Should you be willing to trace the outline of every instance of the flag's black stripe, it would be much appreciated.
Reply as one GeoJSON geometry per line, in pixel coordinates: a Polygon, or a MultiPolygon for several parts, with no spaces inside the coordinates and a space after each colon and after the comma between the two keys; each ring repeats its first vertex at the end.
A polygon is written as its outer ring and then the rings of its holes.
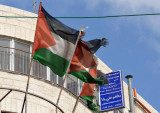
{"type": "Polygon", "coordinates": [[[45,11],[45,10],[42,6],[41,10],[45,16],[46,19],[50,30],[58,35],[62,38],[74,44],[75,44],[78,37],[79,31],[78,31],[67,26],[55,18],[53,17],[45,11]]]}

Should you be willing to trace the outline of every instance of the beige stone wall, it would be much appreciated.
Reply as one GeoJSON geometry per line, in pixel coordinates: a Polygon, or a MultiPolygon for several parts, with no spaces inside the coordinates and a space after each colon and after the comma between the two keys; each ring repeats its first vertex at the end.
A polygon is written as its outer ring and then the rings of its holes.
{"type": "MultiPolygon", "coordinates": [[[[144,105],[146,105],[144,106],[148,108],[147,109],[153,113],[160,113],[158,111],[154,109],[151,105],[138,94],[137,95],[137,99],[144,105]]],[[[145,113],[147,112],[143,110],[145,109],[141,109],[143,107],[138,106],[140,105],[134,104],[139,107],[135,107],[135,111],[138,113],[140,112],[139,111],[139,110],[143,111],[139,113],[141,113],[145,113]],[[139,109],[138,109],[138,108],[139,108],[139,109]]]]}
{"type": "MultiPolygon", "coordinates": [[[[53,85],[55,84],[48,83],[42,80],[34,79],[36,78],[32,78],[30,79],[29,92],[32,93],[33,93],[43,97],[55,103],[57,102],[58,95],[60,91],[60,87],[57,85],[53,85]]],[[[11,73],[5,72],[0,71],[0,87],[4,87],[18,89],[24,91],[25,91],[26,87],[27,80],[27,76],[25,75],[19,75],[11,73]]],[[[12,91],[1,103],[1,109],[5,111],[9,111],[16,112],[20,113],[21,111],[23,101],[24,97],[24,93],[23,93],[12,91]]],[[[47,102],[43,100],[33,96],[28,95],[28,110],[27,108],[28,113],[55,113],[55,106],[54,106],[47,102]]],[[[69,91],[63,90],[62,93],[58,106],[66,113],[71,113],[75,104],[76,100],[76,97],[71,93],[69,91]]],[[[91,111],[81,102],[79,102],[76,111],[76,113],[91,113],[91,111]]],[[[2,98],[8,91],[9,90],[0,89],[0,98],[2,98]]]]}
{"type": "MultiPolygon", "coordinates": [[[[5,18],[1,17],[0,20],[0,34],[3,35],[13,37],[24,40],[33,42],[35,31],[36,26],[37,18],[5,18]]],[[[37,17],[37,15],[33,13],[32,13],[22,10],[11,7],[0,5],[0,15],[3,16],[30,16],[37,17]]]]}
{"type": "Polygon", "coordinates": [[[0,105],[0,113],[1,113],[1,103],[0,105]]]}

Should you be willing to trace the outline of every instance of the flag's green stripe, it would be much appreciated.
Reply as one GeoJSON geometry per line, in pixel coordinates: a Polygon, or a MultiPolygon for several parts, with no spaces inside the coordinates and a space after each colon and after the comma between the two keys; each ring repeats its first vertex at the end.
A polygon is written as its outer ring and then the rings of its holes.
{"type": "Polygon", "coordinates": [[[99,79],[101,78],[94,78],[85,70],[81,70],[79,71],[75,71],[68,73],[71,74],[76,77],[83,81],[83,82],[88,83],[95,83],[101,85],[103,85],[103,81],[101,80],[99,79]]]}
{"type": "Polygon", "coordinates": [[[65,59],[53,53],[47,49],[46,48],[42,48],[37,50],[36,50],[33,57],[35,59],[44,65],[50,67],[51,70],[56,74],[62,77],[65,73],[66,75],[67,68],[69,64],[69,63],[70,62],[65,59]]]}
{"type": "Polygon", "coordinates": [[[81,96],[81,98],[88,101],[93,102],[93,96],[81,96]]]}
{"type": "Polygon", "coordinates": [[[94,96],[82,96],[81,98],[87,101],[88,108],[92,110],[96,113],[100,112],[99,111],[99,107],[95,104],[94,105],[93,100],[94,96]]]}
{"type": "Polygon", "coordinates": [[[96,113],[99,113],[99,107],[95,104],[93,102],[87,101],[88,108],[92,110],[96,113]]]}

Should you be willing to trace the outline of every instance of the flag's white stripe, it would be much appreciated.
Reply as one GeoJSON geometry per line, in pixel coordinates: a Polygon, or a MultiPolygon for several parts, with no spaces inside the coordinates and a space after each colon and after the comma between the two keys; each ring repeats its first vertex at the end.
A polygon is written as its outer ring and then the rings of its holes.
{"type": "Polygon", "coordinates": [[[65,40],[58,35],[52,32],[51,33],[56,42],[56,45],[48,47],[47,49],[54,53],[55,54],[56,54],[66,59],[66,60],[70,60],[72,56],[75,46],[74,44],[66,40],[65,40]]]}

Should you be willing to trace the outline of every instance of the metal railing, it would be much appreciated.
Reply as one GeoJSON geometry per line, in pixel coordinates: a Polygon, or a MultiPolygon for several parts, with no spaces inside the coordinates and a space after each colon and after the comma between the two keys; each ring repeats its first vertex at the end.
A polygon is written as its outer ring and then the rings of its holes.
{"type": "MultiPolygon", "coordinates": [[[[0,46],[0,69],[10,71],[12,71],[23,74],[29,74],[29,66],[31,57],[31,53],[21,50],[13,48],[5,47],[0,46]]],[[[46,79],[47,70],[46,66],[45,66],[34,60],[32,66],[32,70],[31,74],[32,76],[36,76],[41,78],[46,79]]]]}
{"type": "MultiPolygon", "coordinates": [[[[13,48],[0,46],[0,69],[6,71],[12,71],[16,73],[25,74],[29,74],[29,69],[30,61],[32,56],[30,52],[28,52],[21,50],[13,48]]],[[[68,76],[67,78],[66,87],[69,91],[70,90],[73,94],[78,95],[80,94],[80,90],[82,87],[83,83],[79,81],[78,80],[77,78],[72,76],[68,76]]],[[[34,76],[39,77],[37,78],[47,79],[47,67],[41,64],[35,60],[33,60],[32,67],[31,75],[34,76]]],[[[60,85],[62,85],[63,79],[63,77],[60,77],[51,72],[49,76],[50,76],[50,81],[51,81],[60,85]]]]}
{"type": "MultiPolygon", "coordinates": [[[[28,92],[27,94],[38,98],[43,100],[49,103],[57,108],[63,113],[65,112],[61,109],[61,108],[51,101],[39,95],[31,93],[28,92]]],[[[15,92],[26,93],[26,92],[21,90],[12,88],[0,87],[0,89],[2,89],[9,90],[7,94],[3,96],[0,100],[0,102],[12,92],[14,91],[15,92]]]]}

